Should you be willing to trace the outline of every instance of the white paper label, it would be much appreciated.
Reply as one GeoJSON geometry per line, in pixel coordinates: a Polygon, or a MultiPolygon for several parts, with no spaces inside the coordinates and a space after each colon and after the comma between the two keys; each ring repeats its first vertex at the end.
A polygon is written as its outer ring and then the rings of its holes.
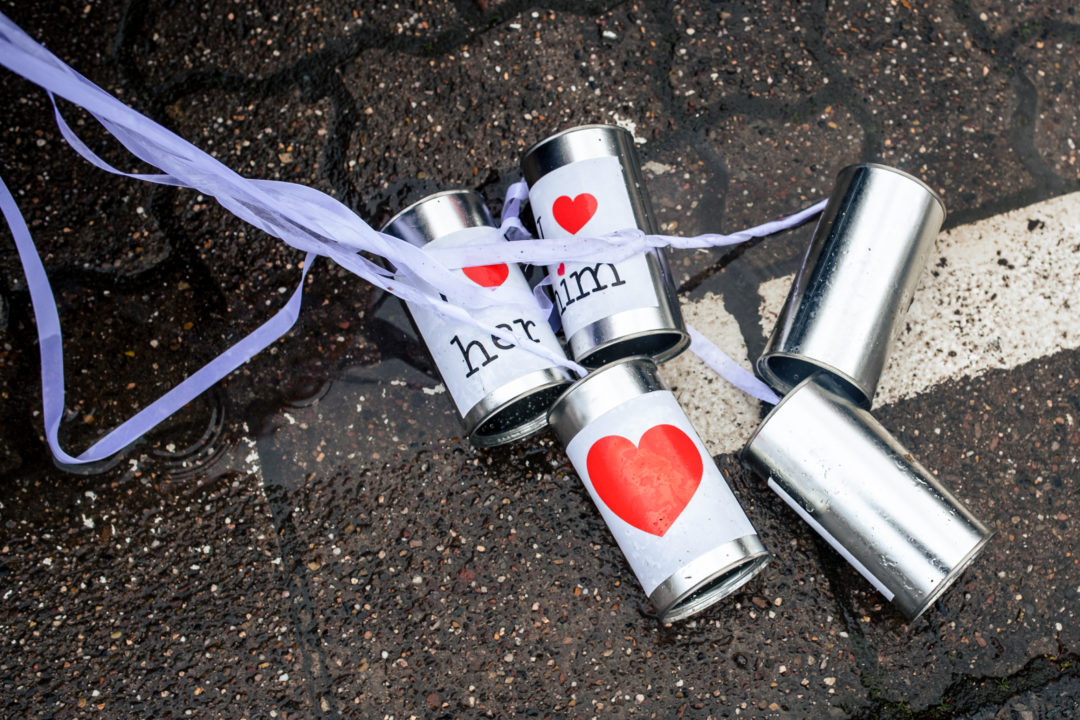
{"type": "MultiPolygon", "coordinates": [[[[610,156],[579,161],[554,170],[541,178],[530,188],[529,197],[540,237],[597,236],[637,226],[623,177],[621,164],[616,157],[610,156]]],[[[617,263],[563,263],[547,267],[565,334],[568,339],[580,329],[618,312],[660,305],[645,256],[637,255],[617,263]]]]}
{"type": "Polygon", "coordinates": [[[583,428],[570,442],[566,452],[647,594],[691,561],[723,544],[756,533],[671,391],[656,391],[630,399],[583,428]]]}
{"type": "MultiPolygon", "coordinates": [[[[485,395],[528,373],[552,367],[551,363],[506,341],[468,326],[458,327],[430,309],[409,304],[410,311],[460,414],[464,417],[485,395]]],[[[501,264],[471,267],[458,270],[476,284],[490,288],[496,299],[511,307],[507,310],[497,305],[475,312],[478,320],[545,345],[559,354],[562,349],[538,305],[534,311],[525,312],[512,307],[511,303],[534,302],[531,289],[517,264],[501,264]]],[[[425,247],[460,247],[487,235],[491,228],[478,227],[461,230],[431,242],[425,247]]]]}

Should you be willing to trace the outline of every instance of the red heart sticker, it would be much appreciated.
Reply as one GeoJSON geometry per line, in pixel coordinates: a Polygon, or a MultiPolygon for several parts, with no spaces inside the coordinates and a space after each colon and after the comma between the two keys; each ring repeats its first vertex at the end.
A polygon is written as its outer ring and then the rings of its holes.
{"type": "Polygon", "coordinates": [[[483,287],[497,287],[503,285],[509,274],[509,267],[505,264],[493,264],[493,265],[466,267],[462,269],[465,275],[477,284],[483,287]]]}
{"type": "Polygon", "coordinates": [[[565,274],[565,265],[564,263],[560,263],[557,269],[557,275],[561,276],[565,274]]]}
{"type": "Polygon", "coordinates": [[[663,424],[651,428],[643,435],[637,447],[625,437],[614,435],[599,438],[587,452],[586,469],[593,486],[600,498],[609,509],[626,522],[639,530],[662,537],[677,519],[693,497],[701,481],[703,470],[701,454],[692,439],[676,426],[663,424]]]}
{"type": "Polygon", "coordinates": [[[571,234],[575,234],[595,215],[598,205],[596,198],[588,193],[582,193],[572,199],[568,196],[561,196],[556,199],[552,207],[552,214],[557,223],[565,230],[571,234]]]}

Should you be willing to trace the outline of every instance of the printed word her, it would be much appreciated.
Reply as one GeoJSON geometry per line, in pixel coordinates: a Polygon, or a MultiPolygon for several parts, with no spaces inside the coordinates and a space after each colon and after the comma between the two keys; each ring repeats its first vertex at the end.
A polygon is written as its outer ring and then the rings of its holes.
{"type": "MultiPolygon", "coordinates": [[[[459,336],[455,335],[450,341],[450,345],[456,345],[468,369],[465,377],[470,377],[500,357],[498,353],[491,350],[480,340],[474,340],[464,343],[459,336]],[[479,360],[478,364],[474,365],[474,359],[479,360]]],[[[533,336],[531,329],[537,325],[534,321],[517,318],[512,321],[528,339],[535,343],[541,343],[540,339],[533,336]]],[[[513,349],[517,346],[506,342],[492,334],[489,340],[495,349],[505,351],[513,349]]],[[[498,323],[494,326],[509,332],[514,332],[513,326],[508,323],[498,323]]]]}

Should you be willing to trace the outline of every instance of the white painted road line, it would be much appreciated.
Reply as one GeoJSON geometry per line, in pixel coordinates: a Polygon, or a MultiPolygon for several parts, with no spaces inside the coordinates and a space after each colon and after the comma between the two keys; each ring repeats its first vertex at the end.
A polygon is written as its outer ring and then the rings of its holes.
{"type": "MultiPolygon", "coordinates": [[[[1080,345],[1080,302],[1075,289],[1080,286],[1080,193],[1073,193],[950,230],[939,237],[906,318],[906,325],[884,370],[875,399],[875,407],[915,396],[951,378],[977,377],[992,369],[1006,369],[1080,345]]],[[[712,453],[738,452],[756,425],[760,404],[727,384],[688,353],[664,366],[664,374],[712,453]]],[[[724,310],[722,297],[711,295],[683,306],[686,319],[741,364],[750,369],[745,343],[733,318],[724,310]]],[[[761,328],[766,337],[771,330],[793,279],[789,276],[765,282],[759,287],[761,328]]]]}
{"type": "MultiPolygon", "coordinates": [[[[710,452],[715,455],[739,449],[757,425],[760,417],[760,402],[724,380],[691,352],[687,351],[661,367],[661,374],[668,383],[710,452]]],[[[747,356],[747,347],[736,320],[724,308],[722,297],[710,294],[698,302],[682,304],[685,320],[746,369],[752,369],[747,356]]]]}

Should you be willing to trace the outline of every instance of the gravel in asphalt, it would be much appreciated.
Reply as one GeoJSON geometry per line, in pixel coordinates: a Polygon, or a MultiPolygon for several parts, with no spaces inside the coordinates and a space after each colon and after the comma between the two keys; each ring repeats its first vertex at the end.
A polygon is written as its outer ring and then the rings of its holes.
{"type": "MultiPolygon", "coordinates": [[[[0,698],[16,717],[378,717],[1047,718],[1076,716],[1078,665],[1077,457],[1080,453],[1080,355],[1065,348],[971,378],[959,374],[874,411],[886,426],[997,532],[983,555],[925,617],[910,625],[725,449],[715,457],[776,560],[739,592],[687,623],[661,625],[553,436],[545,433],[503,449],[473,450],[399,303],[321,260],[311,273],[304,311],[294,330],[118,458],[77,474],[54,466],[42,437],[36,336],[26,286],[9,241],[0,250],[0,698]]],[[[486,0],[345,3],[93,1],[74,5],[4,1],[0,10],[93,81],[248,176],[308,183],[342,200],[375,226],[426,193],[453,187],[478,188],[496,211],[525,147],[569,125],[616,122],[634,131],[660,227],[677,234],[735,230],[798,210],[826,196],[840,167],[866,159],[895,165],[921,177],[945,197],[951,229],[1078,189],[1077,73],[1080,24],[1070,3],[537,2],[486,0]]],[[[231,217],[209,197],[107,176],[79,159],[58,135],[45,94],[4,70],[0,168],[29,223],[57,293],[65,335],[67,400],[62,442],[79,451],[269,317],[297,281],[301,254],[231,217]]],[[[754,359],[764,346],[760,287],[796,271],[812,226],[732,250],[681,253],[672,262],[684,302],[723,297],[725,348],[754,359]]],[[[107,161],[140,169],[91,119],[65,104],[65,115],[107,161]]],[[[753,405],[739,409],[746,436],[758,416],[753,405]]],[[[683,402],[709,403],[707,380],[683,402]]]]}

